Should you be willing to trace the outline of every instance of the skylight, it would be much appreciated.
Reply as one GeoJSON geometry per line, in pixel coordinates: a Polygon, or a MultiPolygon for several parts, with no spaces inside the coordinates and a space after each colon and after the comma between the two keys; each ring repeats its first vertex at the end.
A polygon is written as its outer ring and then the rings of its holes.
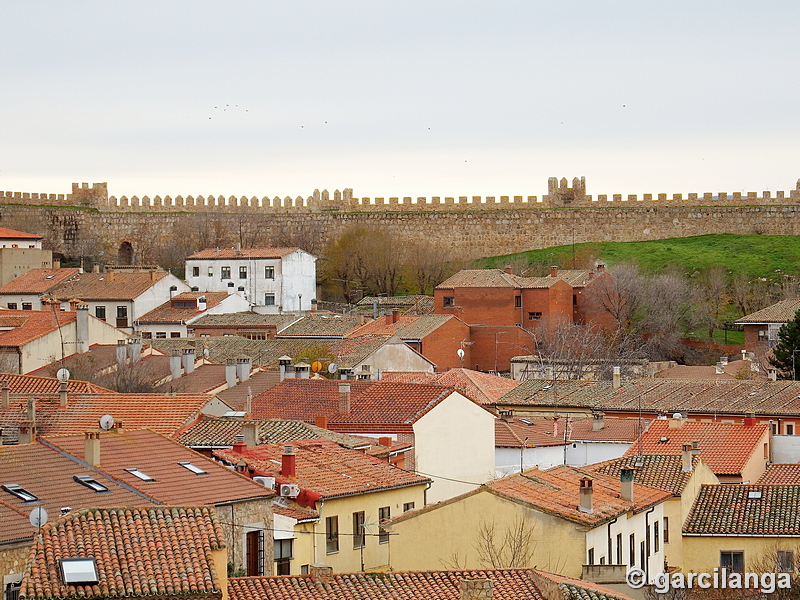
{"type": "Polygon", "coordinates": [[[128,468],[124,470],[138,478],[146,482],[154,482],[155,479],[144,473],[136,468],[128,468]]]}
{"type": "Polygon", "coordinates": [[[75,558],[59,559],[62,577],[65,584],[77,585],[78,584],[97,584],[99,581],[94,557],[87,557],[83,558],[75,558]]]}
{"type": "Polygon", "coordinates": [[[761,499],[762,497],[762,492],[758,490],[750,490],[752,491],[748,491],[748,498],[751,499],[761,499]]]}
{"type": "Polygon", "coordinates": [[[38,500],[38,497],[22,488],[22,487],[16,484],[5,484],[7,485],[2,485],[2,489],[10,493],[25,502],[33,502],[38,500]]]}
{"type": "Polygon", "coordinates": [[[74,475],[73,480],[81,484],[98,493],[110,491],[107,487],[94,479],[86,475],[74,475]]]}
{"type": "Polygon", "coordinates": [[[524,424],[527,425],[533,425],[533,423],[529,420],[521,418],[517,419],[524,424]]]}
{"type": "Polygon", "coordinates": [[[230,410],[232,411],[227,411],[221,416],[226,417],[243,417],[248,413],[245,411],[236,411],[230,410]]]}
{"type": "Polygon", "coordinates": [[[190,462],[179,462],[178,464],[180,465],[197,475],[209,475],[206,471],[190,462]]]}

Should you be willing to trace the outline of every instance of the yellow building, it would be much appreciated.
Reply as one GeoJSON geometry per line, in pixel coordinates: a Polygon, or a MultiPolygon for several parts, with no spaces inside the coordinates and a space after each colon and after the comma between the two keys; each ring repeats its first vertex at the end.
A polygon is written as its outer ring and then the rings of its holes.
{"type": "Polygon", "coordinates": [[[292,446],[273,444],[249,447],[239,442],[230,450],[215,451],[215,456],[229,462],[266,485],[273,487],[280,496],[276,501],[274,532],[275,574],[288,575],[306,574],[312,564],[323,563],[332,567],[336,573],[387,569],[391,563],[390,533],[381,526],[393,517],[425,505],[425,495],[431,479],[404,470],[357,450],[347,449],[327,439],[295,441],[292,446]]]}
{"type": "Polygon", "coordinates": [[[671,494],[667,491],[636,484],[629,476],[623,481],[604,474],[567,466],[558,466],[545,471],[534,469],[487,483],[475,490],[452,499],[411,512],[392,521],[391,564],[394,570],[418,570],[446,568],[527,567],[532,566],[580,578],[584,564],[628,564],[642,568],[651,578],[663,569],[665,548],[658,535],[663,525],[663,505],[671,494]]]}
{"type": "Polygon", "coordinates": [[[726,567],[730,570],[749,572],[796,572],[800,563],[800,522],[798,516],[798,504],[800,497],[800,485],[703,485],[683,528],[684,571],[712,572],[715,567],[726,567]]]}

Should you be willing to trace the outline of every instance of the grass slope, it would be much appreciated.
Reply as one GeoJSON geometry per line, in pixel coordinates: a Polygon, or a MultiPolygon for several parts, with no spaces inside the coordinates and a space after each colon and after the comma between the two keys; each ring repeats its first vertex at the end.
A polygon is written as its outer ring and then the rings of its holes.
{"type": "Polygon", "coordinates": [[[508,264],[520,265],[526,263],[536,268],[557,265],[561,268],[588,268],[598,261],[611,265],[623,262],[637,262],[642,271],[652,273],[676,267],[687,273],[701,272],[713,267],[723,267],[730,272],[745,273],[749,278],[774,276],[778,274],[800,275],[800,236],[781,236],[720,234],[637,242],[604,242],[575,244],[573,265],[573,247],[569,245],[533,250],[516,254],[486,258],[476,261],[476,268],[502,268],[508,264]]]}

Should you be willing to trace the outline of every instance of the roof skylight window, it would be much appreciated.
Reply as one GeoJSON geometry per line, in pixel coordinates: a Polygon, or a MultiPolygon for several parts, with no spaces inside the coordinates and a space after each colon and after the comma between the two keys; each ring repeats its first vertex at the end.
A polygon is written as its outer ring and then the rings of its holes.
{"type": "Polygon", "coordinates": [[[128,468],[124,470],[145,482],[154,482],[155,479],[136,468],[128,468]]]}
{"type": "Polygon", "coordinates": [[[62,578],[65,584],[71,585],[88,584],[97,584],[99,581],[96,565],[94,557],[87,557],[83,558],[75,558],[59,559],[61,570],[62,578]]]}
{"type": "Polygon", "coordinates": [[[109,488],[90,477],[86,475],[74,475],[73,480],[98,493],[105,492],[109,491],[109,488]]]}
{"type": "Polygon", "coordinates": [[[752,491],[748,491],[748,499],[761,499],[762,497],[762,492],[759,490],[750,490],[752,491]]]}
{"type": "Polygon", "coordinates": [[[197,475],[208,475],[208,472],[190,462],[185,461],[177,463],[197,475]]]}
{"type": "Polygon", "coordinates": [[[38,500],[38,497],[22,488],[22,487],[16,484],[5,484],[7,485],[2,485],[2,489],[10,493],[16,497],[24,502],[33,502],[38,500]]]}
{"type": "Polygon", "coordinates": [[[226,417],[243,417],[248,413],[245,411],[238,411],[230,410],[232,411],[227,411],[221,416],[226,417]]]}
{"type": "Polygon", "coordinates": [[[534,424],[530,421],[530,420],[522,418],[517,419],[524,424],[530,426],[534,424]]]}

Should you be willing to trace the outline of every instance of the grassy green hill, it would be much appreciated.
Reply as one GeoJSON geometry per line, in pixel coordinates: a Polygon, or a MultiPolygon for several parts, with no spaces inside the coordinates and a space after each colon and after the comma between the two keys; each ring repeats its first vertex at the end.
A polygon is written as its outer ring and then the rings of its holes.
{"type": "Polygon", "coordinates": [[[800,276],[800,236],[737,235],[722,234],[637,242],[610,242],[588,243],[561,246],[529,251],[517,254],[485,258],[475,262],[477,268],[501,268],[508,264],[514,264],[516,273],[519,267],[527,264],[534,268],[528,275],[537,275],[532,271],[545,269],[550,265],[557,265],[562,268],[587,268],[594,265],[595,261],[601,261],[610,266],[622,262],[636,262],[643,272],[653,273],[676,267],[687,273],[691,273],[721,266],[734,273],[745,273],[749,278],[774,276],[784,274],[800,276]]]}

